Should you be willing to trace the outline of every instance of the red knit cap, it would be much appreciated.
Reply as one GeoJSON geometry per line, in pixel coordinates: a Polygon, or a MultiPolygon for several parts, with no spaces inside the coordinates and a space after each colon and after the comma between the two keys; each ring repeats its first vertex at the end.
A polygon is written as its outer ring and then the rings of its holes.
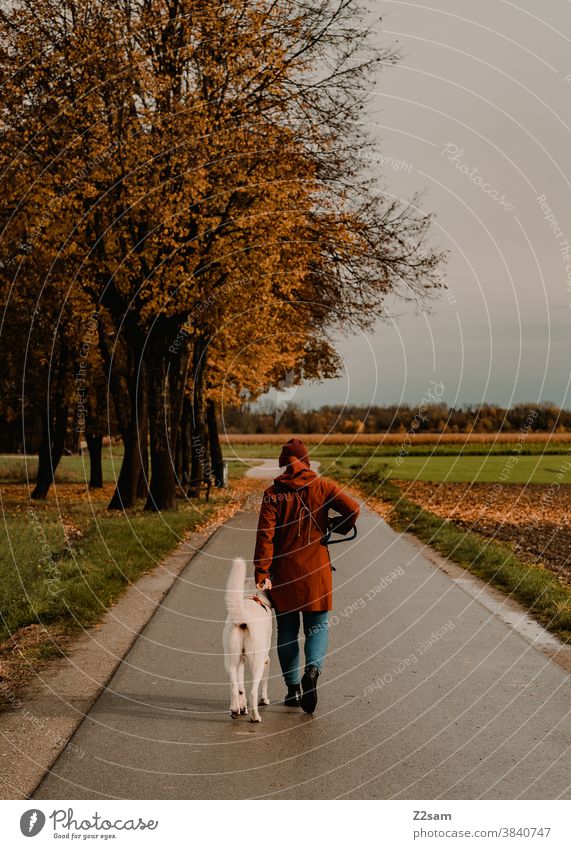
{"type": "Polygon", "coordinates": [[[310,464],[308,452],[306,447],[302,440],[296,438],[292,438],[283,445],[279,459],[279,467],[288,465],[288,457],[296,457],[309,468],[310,464]]]}

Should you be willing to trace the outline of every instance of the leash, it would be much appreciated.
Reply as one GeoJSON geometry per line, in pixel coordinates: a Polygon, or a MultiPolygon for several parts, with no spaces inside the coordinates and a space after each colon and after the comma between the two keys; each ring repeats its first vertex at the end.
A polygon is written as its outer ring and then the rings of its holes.
{"type": "Polygon", "coordinates": [[[260,605],[267,611],[271,610],[270,609],[268,605],[266,605],[258,595],[254,595],[254,596],[249,597],[251,601],[252,600],[256,602],[260,605]]]}

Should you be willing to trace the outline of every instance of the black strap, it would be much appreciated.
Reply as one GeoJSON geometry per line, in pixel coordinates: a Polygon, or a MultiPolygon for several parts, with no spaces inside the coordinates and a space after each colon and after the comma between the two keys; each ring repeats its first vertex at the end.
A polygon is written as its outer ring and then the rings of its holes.
{"type": "MultiPolygon", "coordinates": [[[[324,535],[321,528],[314,517],[312,512],[302,497],[300,490],[294,490],[295,495],[307,512],[311,520],[319,532],[321,537],[320,541],[322,545],[326,546],[339,543],[347,542],[354,539],[357,535],[357,530],[356,525],[353,526],[352,531],[352,535],[339,540],[331,540],[332,533],[336,532],[334,527],[329,527],[324,535]]],[[[280,528],[283,527],[283,517],[280,517],[280,528]]],[[[331,564],[331,570],[336,572],[336,567],[331,564]]]]}
{"type": "Polygon", "coordinates": [[[356,538],[357,534],[357,528],[355,524],[352,529],[352,536],[345,536],[343,539],[331,540],[331,535],[336,531],[332,528],[329,528],[326,534],[322,540],[322,544],[327,545],[342,543],[350,541],[356,538]]]}

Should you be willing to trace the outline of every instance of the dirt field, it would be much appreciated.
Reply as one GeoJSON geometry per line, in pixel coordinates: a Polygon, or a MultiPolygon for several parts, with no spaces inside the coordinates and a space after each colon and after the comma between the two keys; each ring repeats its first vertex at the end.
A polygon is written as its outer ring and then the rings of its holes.
{"type": "MultiPolygon", "coordinates": [[[[287,439],[296,436],[308,444],[359,445],[400,445],[407,433],[391,432],[393,433],[347,434],[338,433],[322,434],[295,434],[291,433],[255,434],[235,434],[226,433],[220,436],[223,443],[232,445],[283,444],[287,439]]],[[[414,432],[414,444],[464,443],[516,443],[521,435],[519,431],[496,433],[430,433],[414,432]]],[[[548,433],[538,432],[527,434],[525,441],[540,443],[571,443],[571,433],[548,433]]]]}
{"type": "Polygon", "coordinates": [[[444,484],[392,480],[410,500],[441,517],[453,520],[457,525],[495,539],[513,543],[519,556],[528,561],[543,565],[556,573],[562,582],[571,584],[571,484],[551,485],[535,484],[519,485],[452,483],[444,484]]]}

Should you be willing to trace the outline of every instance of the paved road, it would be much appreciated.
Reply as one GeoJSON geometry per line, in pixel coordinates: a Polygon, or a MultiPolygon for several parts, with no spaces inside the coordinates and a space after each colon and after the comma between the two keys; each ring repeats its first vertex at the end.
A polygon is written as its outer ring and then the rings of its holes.
{"type": "Polygon", "coordinates": [[[229,691],[220,650],[224,617],[223,590],[232,556],[252,556],[256,514],[241,512],[219,530],[181,576],[73,738],[76,749],[64,753],[36,792],[36,798],[411,798],[568,798],[571,778],[569,764],[569,675],[424,556],[418,544],[397,534],[371,511],[364,509],[356,542],[331,549],[336,561],[334,615],[329,656],[321,684],[319,709],[313,717],[279,704],[284,692],[274,650],[270,694],[273,704],[263,710],[263,723],[229,720],[229,691]]]}
{"type": "MultiPolygon", "coordinates": [[[[272,479],[282,473],[278,464],[278,458],[248,458],[249,461],[255,461],[260,464],[253,467],[246,472],[246,476],[258,479],[272,479]]],[[[320,467],[320,462],[313,460],[311,464],[313,470],[318,472],[320,467]]]]}

